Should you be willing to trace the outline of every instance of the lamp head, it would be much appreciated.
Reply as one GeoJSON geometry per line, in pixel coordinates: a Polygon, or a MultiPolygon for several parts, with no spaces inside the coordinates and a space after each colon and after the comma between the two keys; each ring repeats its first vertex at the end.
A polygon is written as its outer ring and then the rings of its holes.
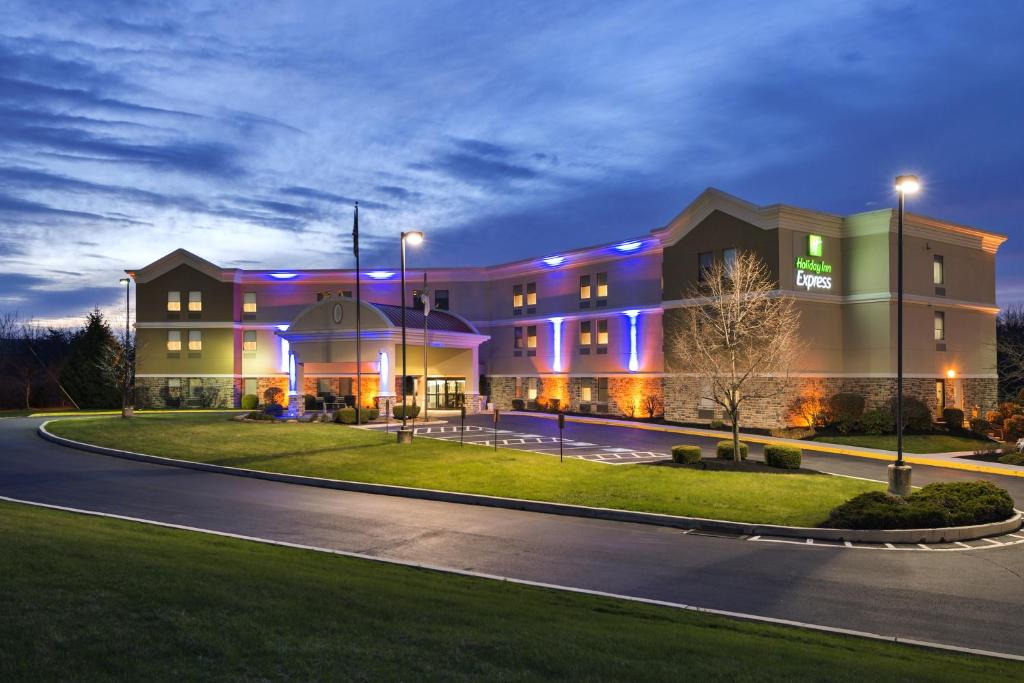
{"type": "Polygon", "coordinates": [[[410,231],[408,232],[402,232],[402,238],[409,244],[415,246],[421,244],[424,239],[424,234],[420,231],[410,231]]]}
{"type": "Polygon", "coordinates": [[[123,285],[127,285],[131,282],[129,278],[120,278],[119,280],[119,284],[123,285]]]}
{"type": "Polygon", "coordinates": [[[954,369],[949,369],[946,374],[949,379],[953,379],[955,378],[957,373],[954,369]]]}
{"type": "Polygon", "coordinates": [[[895,186],[896,190],[904,194],[915,194],[920,188],[920,183],[918,177],[914,175],[900,175],[895,178],[895,186]]]}

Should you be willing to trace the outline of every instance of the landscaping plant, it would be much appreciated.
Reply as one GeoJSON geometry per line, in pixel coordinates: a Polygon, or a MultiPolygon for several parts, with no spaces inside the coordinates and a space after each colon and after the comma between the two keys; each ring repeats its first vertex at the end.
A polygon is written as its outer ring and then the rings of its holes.
{"type": "Polygon", "coordinates": [[[744,442],[738,442],[738,456],[737,453],[737,442],[730,440],[722,440],[717,443],[716,448],[716,454],[719,459],[730,459],[735,461],[746,460],[748,456],[748,445],[744,442]]]}
{"type": "Polygon", "coordinates": [[[771,444],[764,447],[764,456],[765,462],[768,466],[783,469],[799,469],[801,465],[802,453],[801,449],[795,446],[776,444],[771,444]]]}
{"type": "Polygon", "coordinates": [[[860,529],[893,529],[938,528],[981,524],[1005,520],[1013,515],[1013,501],[1007,491],[987,481],[932,483],[904,498],[877,491],[863,493],[835,508],[821,526],[831,528],[860,529]]]}
{"type": "Polygon", "coordinates": [[[854,430],[865,409],[865,400],[863,396],[853,393],[838,393],[829,398],[829,418],[832,424],[840,434],[847,434],[854,430]]]}
{"type": "Polygon", "coordinates": [[[942,418],[946,425],[947,429],[954,431],[963,431],[964,415],[964,411],[957,408],[944,408],[942,412],[942,418]]]}
{"type": "Polygon", "coordinates": [[[241,408],[245,410],[254,410],[258,405],[258,397],[254,394],[244,394],[241,398],[241,408]]]}
{"type": "Polygon", "coordinates": [[[699,446],[689,445],[677,445],[672,447],[671,452],[673,462],[681,464],[695,464],[700,462],[701,458],[701,450],[699,446]]]}

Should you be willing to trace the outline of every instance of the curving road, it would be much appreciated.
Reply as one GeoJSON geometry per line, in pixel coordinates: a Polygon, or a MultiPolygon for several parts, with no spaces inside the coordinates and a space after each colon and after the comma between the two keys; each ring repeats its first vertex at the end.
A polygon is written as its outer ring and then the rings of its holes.
{"type": "MultiPolygon", "coordinates": [[[[38,418],[0,419],[0,495],[175,524],[556,584],[949,644],[1024,655],[1024,545],[957,552],[891,551],[751,542],[655,527],[328,490],[133,462],[71,450],[44,441],[35,435],[38,418]]],[[[928,478],[968,477],[972,474],[915,467],[918,482],[928,478]]]]}

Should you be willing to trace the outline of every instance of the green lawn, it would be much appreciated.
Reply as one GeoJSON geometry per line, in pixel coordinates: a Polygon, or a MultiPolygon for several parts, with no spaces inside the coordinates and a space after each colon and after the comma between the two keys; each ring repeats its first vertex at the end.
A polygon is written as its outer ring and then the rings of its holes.
{"type": "Polygon", "coordinates": [[[691,469],[636,465],[615,466],[570,459],[561,464],[556,457],[505,449],[496,452],[489,448],[418,438],[409,446],[397,446],[394,435],[331,424],[239,423],[220,415],[148,415],[124,420],[116,418],[84,418],[51,422],[51,432],[77,440],[139,452],[237,467],[321,477],[663,513],[765,523],[812,526],[824,521],[833,507],[866,490],[883,489],[883,485],[855,479],[813,474],[772,474],[700,471],[691,469]]]}
{"type": "MultiPolygon", "coordinates": [[[[942,434],[918,435],[904,435],[904,451],[908,453],[925,454],[964,451],[971,451],[998,444],[990,440],[965,436],[942,434]]],[[[823,435],[814,437],[815,441],[896,451],[896,435],[849,435],[845,436],[837,435],[823,435]]]]}
{"type": "Polygon", "coordinates": [[[697,614],[673,609],[458,576],[276,546],[0,502],[0,573],[5,579],[0,604],[0,680],[148,681],[223,680],[681,680],[982,681],[1019,680],[1020,664],[697,614]]]}

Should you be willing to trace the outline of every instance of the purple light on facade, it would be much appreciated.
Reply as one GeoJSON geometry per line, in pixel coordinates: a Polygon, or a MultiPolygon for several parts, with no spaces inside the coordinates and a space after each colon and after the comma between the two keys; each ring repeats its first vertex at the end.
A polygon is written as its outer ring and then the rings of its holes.
{"type": "Polygon", "coordinates": [[[545,264],[550,267],[556,267],[562,264],[566,261],[566,257],[562,256],[552,256],[541,259],[545,264]]]}
{"type": "Polygon", "coordinates": [[[553,326],[553,341],[554,355],[552,367],[554,372],[562,372],[561,349],[562,325],[564,318],[560,317],[554,317],[549,319],[553,326]]]}
{"type": "Polygon", "coordinates": [[[370,271],[366,273],[366,276],[372,279],[377,280],[384,280],[392,278],[395,276],[395,272],[391,271],[370,271]]]}

